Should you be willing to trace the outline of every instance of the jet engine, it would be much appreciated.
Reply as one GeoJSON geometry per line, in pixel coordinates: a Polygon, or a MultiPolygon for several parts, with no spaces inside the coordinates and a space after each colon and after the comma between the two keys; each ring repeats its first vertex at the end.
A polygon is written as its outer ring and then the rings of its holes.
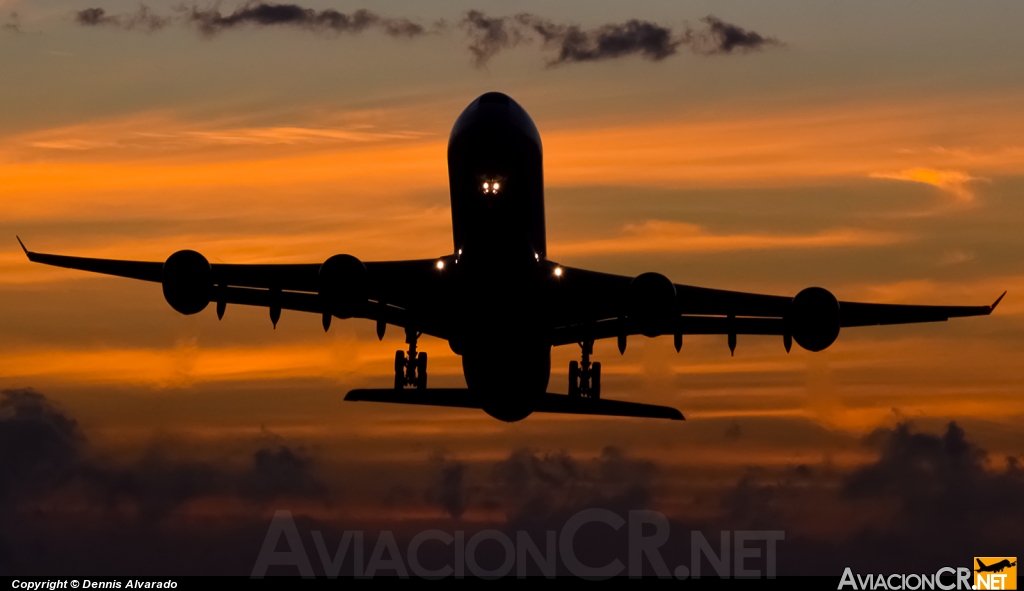
{"type": "Polygon", "coordinates": [[[189,315],[201,312],[210,302],[213,287],[211,273],[211,266],[205,257],[199,253],[191,250],[181,250],[170,255],[163,265],[161,282],[165,299],[172,308],[182,314],[189,315]]]}
{"type": "Polygon", "coordinates": [[[353,317],[365,304],[368,298],[368,287],[367,272],[364,264],[356,257],[349,255],[335,255],[326,260],[321,266],[319,273],[319,295],[332,315],[344,319],[353,317]]]}
{"type": "Polygon", "coordinates": [[[640,275],[633,279],[628,288],[627,301],[627,316],[637,324],[641,334],[653,338],[670,330],[677,315],[675,302],[676,298],[676,292],[674,284],[665,276],[657,273],[649,272],[640,275]]]}
{"type": "Polygon", "coordinates": [[[840,332],[839,302],[833,294],[827,290],[819,287],[810,287],[801,291],[793,298],[787,320],[793,339],[804,349],[814,352],[822,351],[834,343],[840,332]]]}

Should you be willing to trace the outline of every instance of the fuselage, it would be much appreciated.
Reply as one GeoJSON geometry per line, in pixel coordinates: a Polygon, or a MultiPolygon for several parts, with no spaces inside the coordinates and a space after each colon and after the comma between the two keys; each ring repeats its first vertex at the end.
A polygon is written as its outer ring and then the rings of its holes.
{"type": "Polygon", "coordinates": [[[457,119],[448,142],[448,161],[455,262],[453,272],[456,283],[453,317],[458,327],[450,345],[461,357],[468,387],[489,400],[484,410],[502,420],[519,420],[530,413],[530,397],[546,390],[550,375],[550,325],[545,316],[547,295],[552,279],[546,257],[542,148],[539,132],[528,114],[512,98],[500,93],[487,93],[474,100],[457,119]]]}

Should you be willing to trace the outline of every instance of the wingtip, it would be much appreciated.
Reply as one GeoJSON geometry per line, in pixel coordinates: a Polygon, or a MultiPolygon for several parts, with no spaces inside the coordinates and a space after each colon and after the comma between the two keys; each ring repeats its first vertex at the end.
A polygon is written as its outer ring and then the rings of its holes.
{"type": "Polygon", "coordinates": [[[16,239],[17,239],[22,249],[28,258],[29,256],[30,258],[30,254],[26,247],[22,241],[19,236],[16,235],[16,239]]]}
{"type": "Polygon", "coordinates": [[[1004,297],[1008,291],[1004,291],[995,301],[990,307],[990,312],[995,310],[995,309],[1004,297]]]}

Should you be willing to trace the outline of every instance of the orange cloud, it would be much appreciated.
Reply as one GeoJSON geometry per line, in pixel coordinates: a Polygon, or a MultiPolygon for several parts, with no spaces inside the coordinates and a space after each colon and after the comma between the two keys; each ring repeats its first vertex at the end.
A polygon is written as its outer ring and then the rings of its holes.
{"type": "Polygon", "coordinates": [[[974,201],[974,196],[966,184],[972,181],[983,180],[961,171],[949,170],[938,170],[922,168],[915,168],[892,173],[872,173],[869,177],[874,178],[889,179],[921,183],[936,187],[950,194],[961,204],[968,204],[974,201]]]}
{"type": "MultiPolygon", "coordinates": [[[[49,381],[97,384],[130,384],[154,387],[179,387],[198,383],[237,380],[276,380],[299,377],[312,377],[351,382],[373,376],[389,377],[393,351],[351,340],[337,339],[317,344],[308,342],[289,345],[201,347],[192,342],[184,342],[171,349],[139,349],[133,348],[5,350],[0,357],[0,374],[7,380],[38,378],[49,381]]],[[[431,376],[462,375],[459,361],[446,345],[434,341],[423,344],[431,352],[431,376]]]]}
{"type": "MultiPolygon", "coordinates": [[[[144,114],[4,137],[0,151],[0,193],[8,219],[45,219],[74,216],[135,217],[144,212],[159,214],[187,210],[190,217],[238,212],[240,206],[288,204],[289,211],[302,213],[342,208],[366,198],[407,200],[414,193],[447,191],[445,144],[451,117],[413,116],[400,109],[395,113],[319,115],[303,125],[244,126],[232,121],[197,121],[180,114],[144,114]]],[[[738,110],[684,114],[656,121],[591,121],[571,128],[537,118],[544,140],[547,182],[552,186],[617,185],[668,187],[799,185],[840,182],[877,175],[933,184],[965,200],[969,196],[966,185],[978,175],[1018,174],[1024,166],[1024,151],[1014,130],[1024,126],[1018,97],[928,104],[854,104],[762,112],[738,110]],[[945,137],[945,145],[936,146],[935,137],[945,137]]]]}
{"type": "Polygon", "coordinates": [[[906,237],[890,233],[853,229],[839,229],[811,234],[783,235],[759,234],[709,234],[702,227],[692,224],[652,220],[638,225],[626,225],[620,237],[557,243],[551,244],[552,256],[606,254],[628,252],[717,252],[747,250],[764,250],[887,245],[903,241],[906,237]]]}

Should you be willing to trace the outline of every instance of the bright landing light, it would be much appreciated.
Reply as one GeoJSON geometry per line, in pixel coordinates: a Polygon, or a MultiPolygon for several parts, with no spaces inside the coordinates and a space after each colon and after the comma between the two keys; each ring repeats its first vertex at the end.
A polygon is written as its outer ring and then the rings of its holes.
{"type": "Polygon", "coordinates": [[[563,271],[561,267],[556,267],[554,271],[555,276],[559,277],[562,275],[563,271]]]}
{"type": "Polygon", "coordinates": [[[443,269],[445,265],[444,262],[445,261],[438,260],[436,264],[437,269],[443,269]]]}

